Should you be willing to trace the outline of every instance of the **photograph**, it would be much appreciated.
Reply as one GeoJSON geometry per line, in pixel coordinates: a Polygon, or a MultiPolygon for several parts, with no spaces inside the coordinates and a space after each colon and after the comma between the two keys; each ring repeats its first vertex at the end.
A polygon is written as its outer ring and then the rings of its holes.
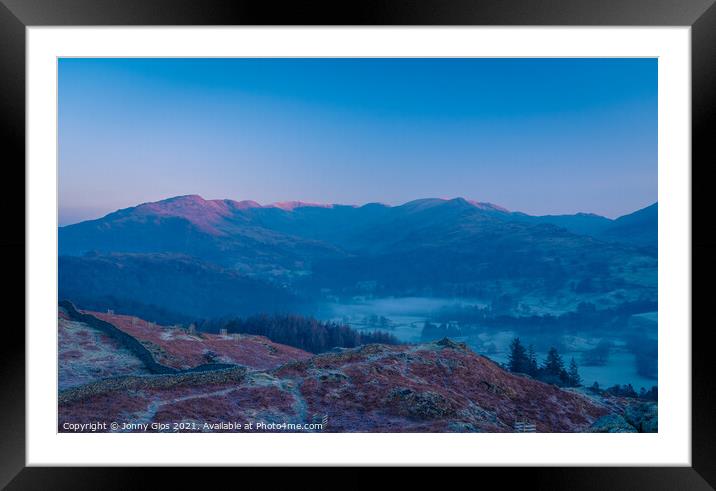
{"type": "Polygon", "coordinates": [[[659,59],[655,57],[516,58],[502,57],[260,57],[218,58],[61,57],[57,58],[57,432],[72,433],[658,433],[658,229],[659,59]]]}

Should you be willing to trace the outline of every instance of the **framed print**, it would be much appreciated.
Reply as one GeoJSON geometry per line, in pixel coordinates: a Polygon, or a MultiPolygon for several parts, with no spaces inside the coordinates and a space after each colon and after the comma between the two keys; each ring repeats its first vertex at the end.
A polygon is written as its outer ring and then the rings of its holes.
{"type": "MultiPolygon", "coordinates": [[[[698,174],[709,158],[716,75],[716,8],[709,2],[629,2],[610,5],[558,2],[546,9],[532,2],[376,3],[347,17],[328,6],[270,12],[253,3],[178,3],[6,2],[2,9],[5,147],[15,151],[7,182],[25,182],[24,197],[6,193],[10,224],[5,244],[9,268],[25,257],[23,330],[6,328],[3,403],[3,483],[12,488],[75,487],[79,481],[130,483],[123,470],[65,470],[64,466],[432,466],[531,467],[526,479],[548,488],[588,486],[709,489],[714,481],[713,387],[707,327],[691,307],[708,292],[692,286],[692,259],[701,258],[693,278],[710,274],[713,238],[692,220],[708,206],[698,174]]],[[[8,293],[8,310],[20,316],[20,293],[8,293]]]]}

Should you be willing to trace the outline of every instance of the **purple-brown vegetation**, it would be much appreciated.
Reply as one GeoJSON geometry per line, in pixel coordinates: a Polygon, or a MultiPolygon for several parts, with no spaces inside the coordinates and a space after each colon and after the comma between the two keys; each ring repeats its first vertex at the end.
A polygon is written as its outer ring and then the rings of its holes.
{"type": "Polygon", "coordinates": [[[93,312],[85,312],[112,324],[123,331],[133,336],[145,345],[154,356],[157,362],[174,368],[187,369],[213,361],[217,362],[243,365],[248,367],[260,369],[272,368],[288,361],[307,358],[311,355],[299,349],[275,343],[263,336],[243,335],[221,335],[202,333],[191,333],[185,328],[156,325],[135,317],[122,315],[93,312]]]}
{"type": "Polygon", "coordinates": [[[112,421],[142,423],[193,422],[195,431],[209,431],[202,425],[226,422],[306,423],[326,417],[327,424],[321,431],[338,432],[465,432],[512,432],[517,421],[532,421],[540,432],[563,432],[586,431],[600,418],[622,407],[619,403],[606,404],[581,394],[510,373],[491,361],[448,339],[427,344],[394,346],[374,344],[312,356],[305,352],[253,336],[243,336],[239,339],[207,334],[195,335],[178,328],[152,325],[128,316],[92,313],[151,346],[161,362],[181,369],[206,363],[206,351],[210,350],[220,358],[244,365],[220,370],[162,375],[116,376],[74,387],[60,393],[59,422],[61,432],[65,422],[112,421]]]}

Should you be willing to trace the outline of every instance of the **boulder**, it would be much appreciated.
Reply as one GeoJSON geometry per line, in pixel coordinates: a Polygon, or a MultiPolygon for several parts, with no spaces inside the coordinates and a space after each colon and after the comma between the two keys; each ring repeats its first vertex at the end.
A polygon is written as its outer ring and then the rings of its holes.
{"type": "Polygon", "coordinates": [[[389,401],[395,405],[399,413],[407,415],[415,419],[422,420],[430,420],[439,419],[454,415],[455,411],[448,399],[438,393],[430,391],[418,391],[408,388],[397,388],[392,390],[389,396],[389,401]]]}
{"type": "Polygon", "coordinates": [[[465,351],[469,350],[466,344],[461,342],[456,342],[446,337],[434,343],[441,347],[465,351]]]}

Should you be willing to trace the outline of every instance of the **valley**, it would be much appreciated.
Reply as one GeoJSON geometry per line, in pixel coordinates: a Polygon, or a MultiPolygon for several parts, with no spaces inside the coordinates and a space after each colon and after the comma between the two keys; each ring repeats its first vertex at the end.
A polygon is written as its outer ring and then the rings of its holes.
{"type": "Polygon", "coordinates": [[[537,422],[540,431],[589,431],[601,416],[613,415],[636,402],[622,398],[621,385],[648,392],[657,384],[657,204],[614,220],[590,214],[531,216],[491,204],[462,199],[422,199],[395,206],[372,203],[360,206],[293,202],[263,205],[251,201],[209,200],[192,194],[140,205],[59,229],[59,300],[70,302],[60,316],[60,389],[67,414],[93,415],[109,410],[145,421],[161,421],[187,413],[216,420],[221,411],[238,418],[277,416],[295,422],[309,414],[325,414],[333,404],[332,429],[346,431],[512,431],[508,411],[560,411],[566,419],[537,422]],[[580,388],[559,387],[508,371],[511,343],[518,337],[541,363],[554,348],[567,364],[574,358],[581,376],[580,388]],[[497,398],[473,390],[483,379],[491,387],[504,380],[497,398]],[[74,309],[92,317],[89,328],[67,313],[74,309]],[[554,392],[559,409],[536,395],[546,390],[554,392]],[[424,404],[430,417],[410,412],[424,404]],[[438,371],[433,376],[422,370],[422,363],[438,371]],[[141,351],[142,364],[132,357],[132,349],[141,351]],[[174,376],[181,390],[174,394],[174,376]],[[127,346],[115,343],[132,338],[127,346]]]}
{"type": "MultiPolygon", "coordinates": [[[[595,382],[605,387],[617,384],[631,384],[637,391],[642,387],[648,389],[657,383],[656,368],[647,372],[638,370],[638,361],[646,357],[650,365],[656,366],[656,353],[644,354],[635,343],[635,338],[656,342],[658,329],[655,312],[644,314],[629,314],[624,323],[617,328],[587,326],[576,321],[567,330],[561,327],[546,333],[543,328],[535,333],[534,327],[527,325],[509,325],[509,319],[470,321],[465,322],[460,315],[451,316],[449,312],[479,308],[488,308],[490,304],[488,300],[407,297],[401,298],[356,299],[352,302],[322,304],[316,312],[316,317],[341,322],[359,330],[384,331],[407,343],[435,340],[445,336],[460,342],[465,342],[470,349],[503,365],[508,362],[509,346],[513,338],[520,337],[527,345],[533,344],[540,359],[544,358],[550,346],[556,346],[566,359],[574,358],[579,365],[584,385],[589,387],[595,382]],[[609,344],[602,361],[593,364],[591,354],[605,344],[609,344]],[[426,334],[424,330],[426,323],[435,325],[450,324],[452,328],[446,326],[444,330],[426,334]]],[[[560,314],[553,310],[539,310],[535,307],[532,311],[538,311],[542,314],[560,314]]]]}

